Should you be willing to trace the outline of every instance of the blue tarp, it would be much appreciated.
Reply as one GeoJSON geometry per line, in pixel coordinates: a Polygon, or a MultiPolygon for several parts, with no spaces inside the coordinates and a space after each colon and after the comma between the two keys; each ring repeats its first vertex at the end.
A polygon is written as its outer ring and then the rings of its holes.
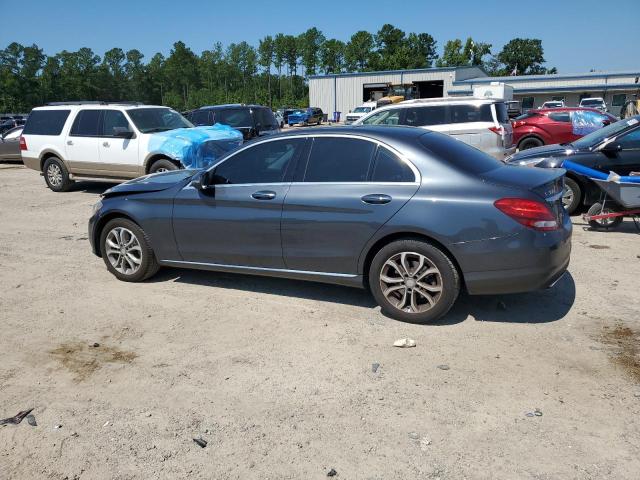
{"type": "Polygon", "coordinates": [[[605,116],[596,112],[585,110],[576,110],[571,113],[572,130],[575,135],[584,136],[592,132],[601,128],[605,125],[603,121],[609,119],[605,116]]]}
{"type": "Polygon", "coordinates": [[[205,168],[213,164],[226,153],[242,144],[243,136],[241,132],[226,125],[216,124],[212,126],[202,126],[191,128],[181,128],[153,134],[149,141],[149,151],[163,153],[172,158],[181,162],[185,168],[205,168]]]}

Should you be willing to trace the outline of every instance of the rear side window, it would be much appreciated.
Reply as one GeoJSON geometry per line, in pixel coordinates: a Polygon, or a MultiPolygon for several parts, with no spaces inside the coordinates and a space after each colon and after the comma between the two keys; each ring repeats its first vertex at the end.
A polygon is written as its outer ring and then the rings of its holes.
{"type": "Polygon", "coordinates": [[[361,139],[326,137],[319,137],[314,139],[304,178],[304,182],[367,182],[371,161],[375,147],[374,143],[361,139]]]}
{"type": "Polygon", "coordinates": [[[446,106],[440,105],[441,106],[436,106],[412,108],[407,108],[405,116],[404,124],[411,126],[426,126],[446,124],[449,123],[447,116],[446,106]]]}
{"type": "Polygon", "coordinates": [[[193,112],[190,117],[190,121],[196,126],[205,125],[210,125],[210,112],[207,110],[197,110],[193,112]]]}
{"type": "Polygon", "coordinates": [[[434,154],[443,161],[454,166],[462,171],[474,174],[479,174],[504,166],[503,163],[487,154],[461,141],[445,137],[437,136],[431,133],[427,133],[420,137],[420,142],[426,149],[434,154]]]}
{"type": "Polygon", "coordinates": [[[552,120],[558,122],[565,122],[567,123],[571,121],[570,114],[569,112],[556,112],[552,113],[549,113],[548,117],[552,120]]]}
{"type": "Polygon", "coordinates": [[[99,136],[99,123],[101,112],[100,110],[81,110],[77,115],[72,126],[70,133],[71,136],[99,136]]]}
{"type": "Polygon", "coordinates": [[[415,176],[410,167],[397,156],[385,147],[379,147],[377,152],[371,181],[376,182],[415,182],[415,176]]]}
{"type": "Polygon", "coordinates": [[[70,110],[33,110],[29,116],[23,134],[36,135],[58,135],[60,134],[69,115],[70,110]]]}
{"type": "Polygon", "coordinates": [[[240,127],[253,127],[253,123],[250,112],[248,108],[242,108],[238,109],[220,110],[215,112],[215,122],[227,125],[235,128],[240,127]]]}

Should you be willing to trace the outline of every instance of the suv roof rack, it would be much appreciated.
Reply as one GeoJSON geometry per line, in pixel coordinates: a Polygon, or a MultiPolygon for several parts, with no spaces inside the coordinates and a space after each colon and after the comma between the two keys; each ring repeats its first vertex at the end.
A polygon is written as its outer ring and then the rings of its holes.
{"type": "Polygon", "coordinates": [[[77,105],[144,105],[144,103],[135,101],[68,101],[66,102],[50,102],[45,105],[48,106],[54,106],[77,105]]]}

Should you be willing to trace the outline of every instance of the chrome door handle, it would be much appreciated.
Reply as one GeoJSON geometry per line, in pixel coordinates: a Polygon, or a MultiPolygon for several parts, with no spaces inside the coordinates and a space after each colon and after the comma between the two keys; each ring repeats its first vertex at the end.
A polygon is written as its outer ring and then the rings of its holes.
{"type": "Polygon", "coordinates": [[[254,199],[259,200],[271,200],[275,198],[276,196],[276,192],[272,191],[257,191],[259,192],[255,192],[251,195],[254,199]]]}
{"type": "Polygon", "coordinates": [[[110,146],[109,142],[106,141],[101,144],[105,147],[109,147],[110,146]]]}
{"type": "Polygon", "coordinates": [[[377,205],[378,204],[386,204],[392,201],[392,197],[385,194],[369,194],[360,198],[364,203],[377,205]]]}
{"type": "Polygon", "coordinates": [[[67,145],[73,145],[73,141],[71,140],[69,140],[65,143],[67,143],[67,145]]]}

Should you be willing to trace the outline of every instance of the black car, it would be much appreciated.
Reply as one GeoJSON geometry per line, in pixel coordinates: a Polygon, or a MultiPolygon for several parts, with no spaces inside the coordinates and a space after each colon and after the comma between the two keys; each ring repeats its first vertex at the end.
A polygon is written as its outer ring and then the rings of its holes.
{"type": "MultiPolygon", "coordinates": [[[[612,171],[622,176],[626,176],[634,172],[640,172],[640,115],[616,122],[593,132],[571,143],[543,146],[522,151],[506,159],[507,164],[522,165],[546,168],[561,167],[564,160],[569,160],[589,168],[599,170],[605,173],[612,171]]],[[[598,202],[601,191],[593,181],[586,177],[571,171],[567,171],[565,181],[565,193],[563,199],[563,204],[569,213],[575,212],[580,205],[589,206],[598,202]]]]}
{"type": "Polygon", "coordinates": [[[279,132],[279,125],[271,109],[261,105],[229,104],[228,105],[204,106],[186,113],[185,117],[197,126],[208,125],[213,125],[217,123],[228,125],[242,132],[245,140],[260,136],[279,132]]]}

